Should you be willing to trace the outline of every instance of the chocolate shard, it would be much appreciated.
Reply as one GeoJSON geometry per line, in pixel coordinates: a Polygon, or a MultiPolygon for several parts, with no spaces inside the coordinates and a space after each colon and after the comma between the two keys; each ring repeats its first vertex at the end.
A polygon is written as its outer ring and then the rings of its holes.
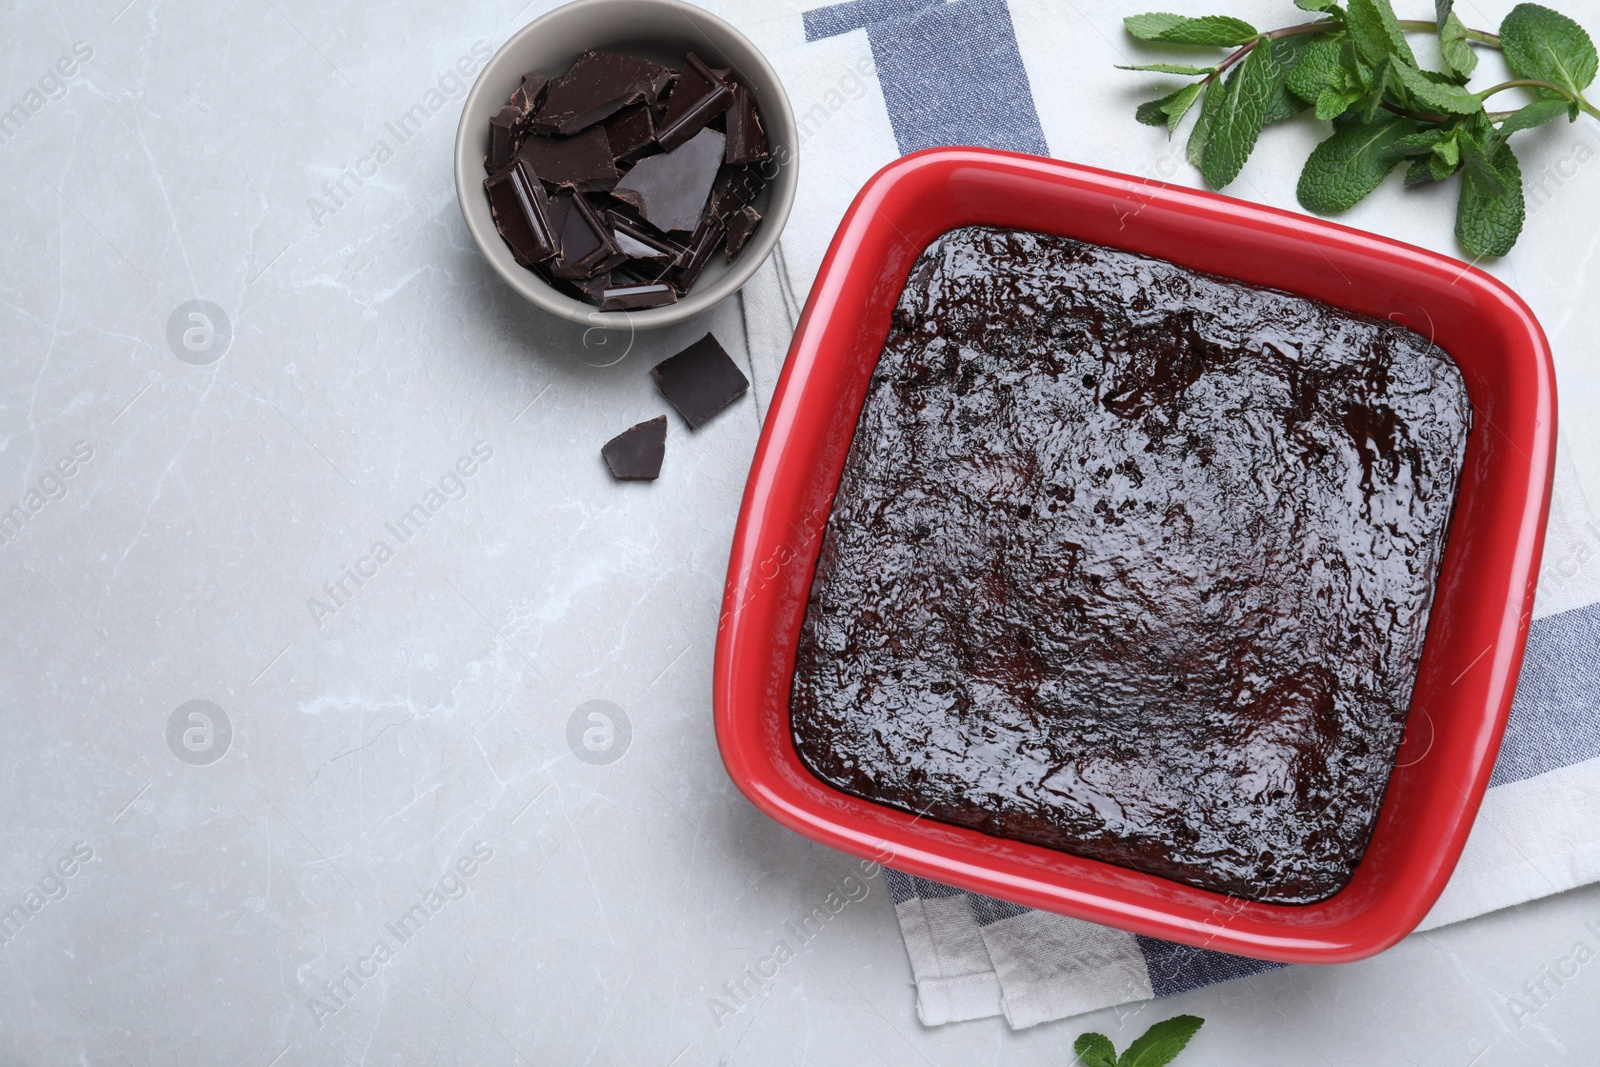
{"type": "Polygon", "coordinates": [[[687,293],[696,282],[717,248],[723,244],[727,228],[720,219],[707,216],[695,234],[687,252],[664,279],[672,283],[680,293],[687,293]]]}
{"type": "Polygon", "coordinates": [[[671,284],[659,282],[618,286],[611,286],[604,289],[599,304],[603,311],[648,309],[674,303],[677,299],[677,292],[671,284]]]}
{"type": "Polygon", "coordinates": [[[550,205],[540,181],[523,159],[487,178],[484,183],[496,227],[519,263],[527,267],[551,259],[560,249],[559,232],[551,213],[550,205]]]}
{"type": "Polygon", "coordinates": [[[701,132],[713,118],[720,114],[733,103],[734,95],[730,83],[690,52],[668,99],[666,113],[656,135],[657,142],[664,151],[671,152],[701,132]]]}
{"type": "Polygon", "coordinates": [[[724,153],[725,136],[716,130],[703,130],[675,150],[641,159],[622,179],[613,190],[613,195],[634,207],[644,219],[661,231],[693,231],[701,220],[724,153]]]}
{"type": "Polygon", "coordinates": [[[745,393],[750,383],[712,334],[708,333],[683,351],[655,366],[650,372],[662,394],[684,418],[692,429],[696,429],[745,393]]]}
{"type": "Polygon", "coordinates": [[[542,132],[571,135],[609,117],[626,106],[655,99],[671,76],[670,68],[636,57],[604,52],[587,52],[579,57],[567,74],[551,83],[544,103],[535,116],[534,127],[542,132]]]}
{"type": "Polygon", "coordinates": [[[591,278],[585,279],[574,279],[550,278],[551,282],[554,287],[582,301],[597,305],[601,302],[605,290],[614,284],[612,272],[603,272],[591,278]]]}
{"type": "Polygon", "coordinates": [[[754,199],[765,186],[765,181],[756,167],[740,165],[725,165],[720,171],[713,185],[707,208],[707,215],[725,220],[754,199]]]}
{"type": "Polygon", "coordinates": [[[733,88],[734,100],[726,114],[726,130],[727,140],[725,162],[732,164],[747,164],[761,161],[769,157],[767,142],[755,105],[754,96],[745,86],[735,84],[733,88]]]}
{"type": "Polygon", "coordinates": [[[604,128],[614,159],[618,162],[631,160],[635,155],[652,146],[655,135],[655,122],[648,104],[639,104],[618,112],[604,123],[604,128]]]}
{"type": "Polygon", "coordinates": [[[555,202],[565,201],[565,220],[560,232],[560,251],[549,267],[552,277],[565,279],[588,279],[619,264],[624,260],[610,230],[583,196],[578,194],[563,194],[554,198],[555,202]]]}
{"type": "Polygon", "coordinates": [[[612,152],[605,129],[601,126],[593,126],[570,137],[552,137],[542,134],[531,134],[523,142],[518,155],[531,163],[535,173],[548,184],[585,192],[609,190],[621,176],[614,165],[612,152]]]}
{"type": "Polygon", "coordinates": [[[510,105],[516,107],[525,122],[529,120],[543,102],[550,79],[542,73],[535,71],[524,75],[521,84],[510,96],[510,105]]]}
{"type": "Polygon", "coordinates": [[[664,415],[635,425],[607,442],[602,448],[602,455],[613,477],[619,480],[653,480],[658,477],[664,459],[667,419],[664,415]]]}
{"type": "Polygon", "coordinates": [[[725,250],[726,258],[730,262],[739,255],[763,218],[762,214],[750,205],[746,205],[731,216],[727,224],[727,232],[725,250]]]}
{"type": "Polygon", "coordinates": [[[686,246],[660,234],[650,227],[625,215],[620,211],[613,209],[608,214],[608,220],[612,227],[620,247],[633,258],[651,260],[665,258],[677,262],[687,250],[686,246]]]}
{"type": "Polygon", "coordinates": [[[519,126],[521,114],[516,107],[507,105],[490,120],[490,137],[489,150],[485,157],[485,170],[492,175],[505,169],[513,159],[518,147],[519,126]]]}

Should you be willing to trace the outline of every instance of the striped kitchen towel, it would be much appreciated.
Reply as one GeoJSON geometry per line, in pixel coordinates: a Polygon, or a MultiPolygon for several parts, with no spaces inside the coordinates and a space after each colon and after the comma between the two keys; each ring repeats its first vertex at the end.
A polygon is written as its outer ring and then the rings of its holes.
{"type": "MultiPolygon", "coordinates": [[[[773,59],[791,96],[800,129],[800,189],[778,252],[741,293],[759,409],[764,412],[801,306],[837,223],[862,182],[896,156],[934,145],[971,144],[1049,155],[1174,183],[1202,184],[1183,156],[1183,141],[1133,122],[1134,104],[1157,94],[1149,75],[1117,72],[1114,65],[1153,61],[1122,32],[1121,17],[1147,8],[1237,15],[1265,28],[1299,21],[1289,0],[1158,0],[858,0],[809,8],[743,1],[720,12],[743,27],[773,59]]],[[[1539,597],[1511,723],[1489,791],[1459,867],[1423,928],[1433,928],[1600,879],[1600,591],[1600,520],[1587,503],[1600,487],[1600,308],[1591,295],[1600,266],[1600,124],[1589,122],[1541,130],[1522,157],[1529,208],[1525,232],[1513,254],[1486,266],[1529,301],[1545,326],[1555,351],[1563,417],[1556,480],[1539,597]]],[[[1202,986],[1278,966],[1141,937],[1023,908],[890,871],[888,881],[916,980],[918,1013],[927,1025],[1001,1014],[1016,1028],[1202,986]]],[[[1453,255],[1453,190],[1402,190],[1396,180],[1340,220],[1453,255]]],[[[1292,209],[1299,166],[1327,128],[1308,119],[1271,127],[1229,194],[1292,209]]],[[[1481,0],[1474,18],[1497,25],[1512,0],[1481,0]]],[[[1398,6],[1429,18],[1427,0],[1396,0],[1398,6]]],[[[1499,58],[1484,55],[1486,77],[1499,58]]]]}

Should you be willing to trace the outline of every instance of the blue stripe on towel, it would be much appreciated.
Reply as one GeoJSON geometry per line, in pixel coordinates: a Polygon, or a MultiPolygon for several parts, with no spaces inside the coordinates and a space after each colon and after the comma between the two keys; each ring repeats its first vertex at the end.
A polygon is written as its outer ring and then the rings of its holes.
{"type": "Polygon", "coordinates": [[[923,0],[854,0],[804,13],[808,41],[865,26],[899,152],[908,153],[935,146],[972,145],[1045,155],[1047,148],[1005,0],[957,0],[948,4],[923,0]]]}
{"type": "Polygon", "coordinates": [[[1564,611],[1534,622],[1530,628],[1525,658],[1503,744],[1491,780],[1491,787],[1522,780],[1600,756],[1600,604],[1564,611]]]}
{"type": "Polygon", "coordinates": [[[806,11],[803,16],[806,41],[811,42],[867,27],[874,23],[914,14],[945,0],[849,0],[830,6],[806,11]]]}
{"type": "Polygon", "coordinates": [[[1177,944],[1141,935],[1134,935],[1145,960],[1154,996],[1165,996],[1285,967],[1285,964],[1260,960],[1177,944]]]}

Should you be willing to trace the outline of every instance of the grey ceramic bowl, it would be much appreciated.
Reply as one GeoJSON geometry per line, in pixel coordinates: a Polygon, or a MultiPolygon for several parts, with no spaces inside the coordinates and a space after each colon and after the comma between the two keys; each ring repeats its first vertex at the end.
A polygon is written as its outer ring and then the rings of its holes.
{"type": "Polygon", "coordinates": [[[555,315],[588,325],[651,328],[679,322],[709,308],[736,291],[769,256],[789,215],[797,184],[796,127],[789,101],[775,71],[755,46],[729,24],[699,8],[672,0],[577,0],[541,16],[511,37],[487,63],[466,99],[455,143],[454,165],[459,204],[467,226],[477,246],[499,275],[527,300],[555,315]],[[550,76],[563,75],[580,53],[590,49],[622,52],[681,68],[685,52],[693,51],[712,67],[731,67],[736,78],[753,92],[773,157],[766,170],[770,182],[754,202],[765,217],[746,247],[731,264],[717,254],[691,291],[674,305],[640,311],[607,313],[558,291],[537,274],[517,263],[494,226],[483,184],[489,124],[527,72],[536,70],[550,76]]]}

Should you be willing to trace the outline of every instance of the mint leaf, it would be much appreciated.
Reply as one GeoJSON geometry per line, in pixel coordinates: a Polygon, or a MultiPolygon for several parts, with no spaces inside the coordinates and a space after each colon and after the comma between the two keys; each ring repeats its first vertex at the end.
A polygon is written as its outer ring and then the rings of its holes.
{"type": "Polygon", "coordinates": [[[1354,123],[1340,127],[1333,135],[1317,146],[1308,159],[1297,186],[1298,199],[1307,209],[1319,214],[1332,214],[1347,210],[1377,188],[1402,157],[1394,150],[1396,142],[1417,130],[1409,119],[1393,118],[1372,125],[1354,123]]]}
{"type": "Polygon", "coordinates": [[[1277,83],[1278,68],[1271,49],[1258,44],[1220,86],[1214,84],[1203,109],[1210,112],[1209,130],[1200,167],[1207,182],[1215,189],[1224,188],[1237,176],[1254,147],[1264,123],[1268,105],[1277,83]]]}
{"type": "Polygon", "coordinates": [[[1198,168],[1202,168],[1207,144],[1209,140],[1213,115],[1216,109],[1215,102],[1220,99],[1222,88],[1218,83],[1211,83],[1205,91],[1200,110],[1186,147],[1186,157],[1191,164],[1198,168]]]}
{"type": "Polygon", "coordinates": [[[1537,101],[1518,110],[1504,120],[1497,130],[1496,137],[1502,141],[1513,133],[1542,125],[1558,117],[1568,114],[1568,104],[1564,101],[1554,99],[1537,101]]]}
{"type": "Polygon", "coordinates": [[[1332,0],[1294,0],[1295,6],[1303,10],[1316,12],[1343,13],[1337,3],[1332,0]]]}
{"type": "Polygon", "coordinates": [[[1215,72],[1216,67],[1199,67],[1187,65],[1157,63],[1142,65],[1117,65],[1116,69],[1135,71],[1145,71],[1181,75],[1206,75],[1215,72]]]}
{"type": "Polygon", "coordinates": [[[1345,22],[1351,38],[1360,54],[1371,64],[1375,64],[1386,55],[1392,55],[1415,66],[1416,61],[1397,19],[1389,0],[1350,0],[1345,22]]]}
{"type": "Polygon", "coordinates": [[[1458,81],[1465,82],[1477,67],[1478,58],[1467,37],[1467,28],[1458,16],[1451,12],[1439,21],[1439,40],[1443,60],[1448,72],[1455,76],[1458,81]]]}
{"type": "Polygon", "coordinates": [[[1298,35],[1291,37],[1273,40],[1271,46],[1277,70],[1263,118],[1264,124],[1269,124],[1295,115],[1305,110],[1309,102],[1291,91],[1286,81],[1303,59],[1316,39],[1309,35],[1298,35]]]}
{"type": "Polygon", "coordinates": [[[1449,137],[1439,141],[1433,148],[1431,154],[1453,171],[1461,162],[1460,142],[1455,137],[1449,137]]]}
{"type": "Polygon", "coordinates": [[[1429,127],[1399,138],[1392,145],[1390,149],[1400,156],[1408,158],[1425,156],[1431,153],[1436,145],[1448,137],[1454,136],[1452,132],[1442,127],[1429,127]]]}
{"type": "Polygon", "coordinates": [[[1390,64],[1390,69],[1421,110],[1465,115],[1484,111],[1483,101],[1477,96],[1458,85],[1431,80],[1414,66],[1403,62],[1395,61],[1390,64]]]}
{"type": "Polygon", "coordinates": [[[1428,158],[1421,158],[1413,161],[1405,174],[1404,183],[1408,187],[1438,180],[1434,175],[1428,158]]]}
{"type": "Polygon", "coordinates": [[[1286,73],[1286,83],[1289,90],[1308,103],[1316,103],[1323,91],[1332,88],[1343,89],[1344,77],[1341,59],[1342,48],[1339,41],[1321,36],[1310,39],[1299,58],[1286,73]]]}
{"type": "Polygon", "coordinates": [[[1323,120],[1331,120],[1343,114],[1362,98],[1363,94],[1358,90],[1338,90],[1329,88],[1320,94],[1316,102],[1316,118],[1323,120]]]}
{"type": "Polygon", "coordinates": [[[1391,86],[1396,80],[1392,68],[1395,63],[1394,57],[1385,54],[1377,63],[1373,70],[1362,107],[1361,122],[1368,124],[1375,122],[1391,86]]]}
{"type": "Polygon", "coordinates": [[[1164,1067],[1180,1053],[1203,1024],[1203,1019],[1190,1015],[1179,1015],[1154,1024],[1139,1038],[1132,1043],[1117,1062],[1116,1067],[1164,1067]]]}
{"type": "Polygon", "coordinates": [[[1184,115],[1199,96],[1204,87],[1203,83],[1195,82],[1157,100],[1141,104],[1136,113],[1137,120],[1151,126],[1166,126],[1170,136],[1184,115]]]}
{"type": "Polygon", "coordinates": [[[1525,206],[1519,165],[1509,145],[1502,143],[1486,163],[1499,179],[1499,191],[1492,190],[1473,167],[1465,169],[1457,216],[1456,235],[1464,250],[1476,258],[1504,255],[1510,251],[1520,233],[1525,217],[1525,206]]]}
{"type": "Polygon", "coordinates": [[[1115,1048],[1111,1041],[1104,1035],[1092,1031],[1079,1036],[1074,1043],[1074,1052],[1085,1067],[1117,1067],[1115,1048]]]}
{"type": "MultiPolygon", "coordinates": [[[[1596,48],[1586,31],[1574,21],[1554,11],[1536,4],[1522,3],[1513,8],[1502,22],[1500,33],[1506,61],[1517,77],[1551,82],[1562,87],[1576,97],[1595,79],[1597,68],[1596,48]]],[[[1537,90],[1544,97],[1556,96],[1549,90],[1537,90]]],[[[1576,117],[1575,103],[1572,114],[1576,117]]]]}
{"type": "Polygon", "coordinates": [[[1481,192],[1490,197],[1498,197],[1510,191],[1510,187],[1501,171],[1494,163],[1484,143],[1470,139],[1462,149],[1460,163],[1466,177],[1472,180],[1481,192]]]}
{"type": "Polygon", "coordinates": [[[1174,14],[1157,12],[1131,16],[1124,19],[1125,26],[1130,34],[1140,40],[1177,44],[1231,46],[1243,45],[1257,36],[1257,32],[1250,24],[1238,19],[1224,16],[1187,17],[1174,14]]]}

